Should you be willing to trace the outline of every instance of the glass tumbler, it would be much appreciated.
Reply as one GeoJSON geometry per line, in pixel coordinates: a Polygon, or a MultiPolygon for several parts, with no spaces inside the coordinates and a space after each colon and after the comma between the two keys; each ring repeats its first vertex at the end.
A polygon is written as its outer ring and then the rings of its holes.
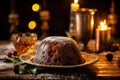
{"type": "Polygon", "coordinates": [[[35,48],[37,40],[37,34],[35,33],[14,33],[13,35],[12,33],[11,39],[15,48],[17,52],[17,55],[20,55],[25,53],[32,52],[35,48]]]}

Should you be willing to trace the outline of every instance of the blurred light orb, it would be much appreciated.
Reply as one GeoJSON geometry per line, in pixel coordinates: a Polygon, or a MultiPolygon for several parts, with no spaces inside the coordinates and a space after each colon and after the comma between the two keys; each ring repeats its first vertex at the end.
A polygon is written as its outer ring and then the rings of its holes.
{"type": "Polygon", "coordinates": [[[33,29],[35,29],[37,24],[36,23],[35,21],[30,21],[28,24],[28,28],[32,30],[33,29]]]}
{"type": "Polygon", "coordinates": [[[35,12],[39,11],[41,8],[39,4],[36,3],[32,5],[32,10],[35,12]]]}

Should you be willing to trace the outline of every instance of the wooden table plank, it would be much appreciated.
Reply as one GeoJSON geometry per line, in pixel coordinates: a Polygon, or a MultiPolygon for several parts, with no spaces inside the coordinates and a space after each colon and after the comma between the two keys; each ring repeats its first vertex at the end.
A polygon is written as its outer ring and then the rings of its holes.
{"type": "Polygon", "coordinates": [[[110,62],[110,61],[107,61],[106,55],[103,53],[102,54],[98,54],[99,57],[100,57],[100,58],[98,62],[96,62],[95,64],[92,64],[91,69],[96,72],[97,76],[104,76],[105,77],[105,76],[113,77],[114,76],[114,77],[120,77],[120,69],[118,65],[118,59],[120,57],[120,52],[117,52],[117,53],[113,54],[113,60],[110,62]],[[94,67],[96,67],[97,69],[94,69],[94,67]],[[93,67],[93,66],[95,66],[93,67]],[[93,68],[92,67],[93,67],[93,68]]]}

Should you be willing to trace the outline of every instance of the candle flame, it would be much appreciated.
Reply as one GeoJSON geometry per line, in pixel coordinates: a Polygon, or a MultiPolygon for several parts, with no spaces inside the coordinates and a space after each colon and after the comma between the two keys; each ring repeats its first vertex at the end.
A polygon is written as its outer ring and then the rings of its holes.
{"type": "Polygon", "coordinates": [[[74,3],[78,3],[78,0],[74,0],[74,3]]]}
{"type": "Polygon", "coordinates": [[[106,20],[104,20],[100,22],[100,26],[98,27],[102,30],[106,30],[107,28],[106,20]]]}

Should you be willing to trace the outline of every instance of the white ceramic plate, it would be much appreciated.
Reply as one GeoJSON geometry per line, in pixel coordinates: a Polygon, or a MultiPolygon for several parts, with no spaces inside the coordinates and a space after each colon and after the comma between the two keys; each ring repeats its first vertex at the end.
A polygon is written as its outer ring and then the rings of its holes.
{"type": "Polygon", "coordinates": [[[85,63],[80,64],[76,65],[64,65],[66,66],[62,65],[45,65],[33,63],[33,62],[29,60],[33,57],[34,57],[34,54],[33,53],[29,54],[24,54],[20,56],[20,57],[23,62],[35,65],[41,68],[75,68],[85,66],[93,63],[97,61],[98,61],[99,57],[97,55],[93,54],[85,53],[86,52],[81,52],[82,55],[85,60],[85,63]]]}

